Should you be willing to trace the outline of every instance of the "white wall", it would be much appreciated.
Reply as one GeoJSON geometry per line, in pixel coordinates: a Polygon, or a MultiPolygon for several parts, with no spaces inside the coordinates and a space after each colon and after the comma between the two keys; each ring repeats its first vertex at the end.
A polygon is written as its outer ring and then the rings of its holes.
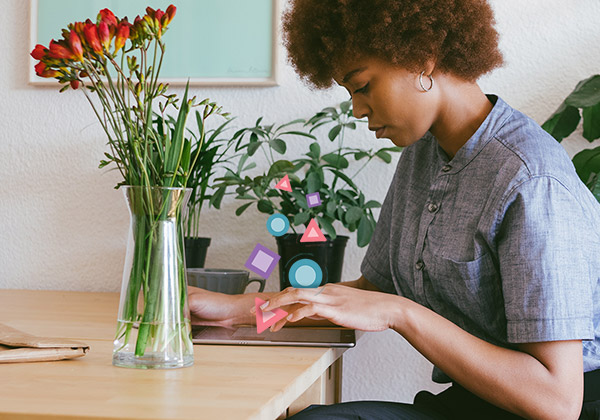
{"type": "MultiPolygon", "coordinates": [[[[25,0],[0,0],[0,93],[0,288],[43,289],[93,291],[119,291],[128,225],[128,214],[120,191],[112,189],[118,181],[117,173],[98,171],[97,165],[105,149],[105,138],[81,92],[58,94],[57,89],[33,87],[27,84],[30,45],[28,40],[29,2],[25,0]]],[[[498,94],[509,103],[542,123],[580,80],[600,71],[600,2],[596,0],[492,0],[496,15],[507,66],[480,80],[484,91],[498,94]]],[[[429,381],[431,365],[394,332],[363,335],[357,348],[346,353],[343,394],[345,400],[366,399],[409,401],[419,389],[442,390],[429,381]]],[[[265,121],[284,122],[297,117],[305,117],[322,108],[345,100],[348,96],[342,88],[326,92],[311,92],[299,82],[282,57],[281,86],[266,88],[226,88],[194,89],[194,94],[215,100],[238,117],[238,125],[252,124],[258,116],[265,116],[265,121]]],[[[276,245],[264,227],[264,216],[250,210],[237,219],[233,213],[238,203],[226,200],[221,211],[205,211],[202,222],[203,234],[213,238],[207,261],[208,267],[241,267],[256,242],[276,245]]],[[[395,165],[375,164],[361,181],[372,198],[382,200],[395,165]]],[[[359,249],[353,241],[347,248],[344,278],[350,280],[359,276],[359,268],[365,249],[359,249]]],[[[371,148],[375,139],[365,129],[351,141],[371,148]]],[[[566,142],[571,154],[586,144],[578,134],[566,142]]],[[[269,290],[277,290],[278,280],[275,275],[269,279],[269,290]]],[[[300,142],[292,151],[302,150],[300,142]]]]}

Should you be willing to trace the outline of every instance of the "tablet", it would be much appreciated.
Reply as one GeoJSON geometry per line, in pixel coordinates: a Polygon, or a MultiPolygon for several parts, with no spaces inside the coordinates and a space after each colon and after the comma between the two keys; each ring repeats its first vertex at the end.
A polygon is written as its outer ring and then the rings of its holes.
{"type": "Polygon", "coordinates": [[[213,344],[284,346],[327,347],[355,347],[355,330],[351,329],[330,327],[286,327],[274,333],[268,330],[258,334],[255,326],[237,326],[232,328],[199,326],[193,325],[192,330],[192,343],[197,344],[213,344]]]}

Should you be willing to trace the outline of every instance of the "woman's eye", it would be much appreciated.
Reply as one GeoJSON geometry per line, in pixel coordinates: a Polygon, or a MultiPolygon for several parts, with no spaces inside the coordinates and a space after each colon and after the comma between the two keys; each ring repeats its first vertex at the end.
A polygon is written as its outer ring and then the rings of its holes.
{"type": "Polygon", "coordinates": [[[369,83],[368,83],[362,87],[354,91],[354,93],[366,93],[368,91],[369,83]]]}

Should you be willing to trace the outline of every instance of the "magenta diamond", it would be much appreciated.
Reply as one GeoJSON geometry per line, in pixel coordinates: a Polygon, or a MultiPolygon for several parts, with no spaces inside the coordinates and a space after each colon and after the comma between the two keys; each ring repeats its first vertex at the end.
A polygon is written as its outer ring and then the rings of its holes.
{"type": "Polygon", "coordinates": [[[306,197],[308,207],[314,207],[319,206],[321,205],[321,201],[319,192],[314,192],[316,193],[307,194],[306,197]]]}
{"type": "Polygon", "coordinates": [[[263,277],[268,278],[276,266],[281,257],[278,254],[265,247],[259,243],[255,247],[245,264],[245,267],[263,277]]]}

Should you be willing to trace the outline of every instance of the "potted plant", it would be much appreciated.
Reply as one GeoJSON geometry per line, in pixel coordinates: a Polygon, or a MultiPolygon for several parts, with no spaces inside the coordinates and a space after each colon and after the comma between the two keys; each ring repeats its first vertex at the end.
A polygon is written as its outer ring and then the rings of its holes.
{"type": "Polygon", "coordinates": [[[147,7],[145,16],[137,16],[132,25],[126,17],[119,19],[108,9],[101,10],[94,21],[74,22],[62,31],[62,39],[51,41],[48,47],[37,45],[30,55],[39,62],[35,67],[38,76],[57,79],[63,86],[60,90],[78,89],[84,93],[108,139],[109,150],[99,166],[115,165],[124,178],[116,187],[122,187],[130,214],[130,226],[113,355],[113,365],[140,368],[172,368],[190,366],[193,362],[190,315],[187,300],[183,237],[180,233],[191,169],[201,157],[202,148],[184,136],[187,117],[193,107],[204,107],[201,117],[202,122],[211,115],[220,113],[220,109],[206,99],[198,104],[194,98],[188,99],[188,88],[180,101],[175,94],[168,94],[168,86],[158,81],[165,48],[162,37],[176,13],[176,6],[170,5],[164,12],[147,7]],[[153,117],[159,109],[158,119],[153,117]]]}
{"type": "Polygon", "coordinates": [[[260,213],[270,214],[279,213],[288,218],[293,232],[276,238],[280,257],[279,268],[281,289],[289,286],[288,271],[295,261],[303,255],[309,255],[318,262],[326,276],[328,282],[340,282],[345,246],[349,236],[338,235],[334,222],[340,223],[349,232],[357,231],[357,243],[360,248],[369,244],[375,225],[373,209],[382,206],[377,200],[368,200],[354,181],[367,164],[377,157],[387,163],[392,161],[392,153],[401,151],[399,147],[386,147],[375,150],[349,147],[345,146],[346,131],[356,129],[357,125],[367,121],[355,119],[352,115],[351,102],[347,101],[336,107],[326,107],[307,120],[298,119],[279,125],[262,123],[263,118],[259,118],[254,126],[238,130],[234,135],[235,151],[243,151],[235,170],[228,170],[225,176],[219,178],[221,189],[230,188],[235,189],[236,199],[248,201],[235,210],[238,216],[255,203],[260,213]],[[314,219],[326,234],[327,242],[300,243],[301,234],[295,229],[300,226],[306,226],[314,219]],[[285,155],[287,151],[287,140],[301,138],[307,141],[307,151],[297,158],[275,159],[276,154],[285,155]],[[257,165],[250,160],[261,150],[268,161],[269,170],[257,176],[251,177],[245,173],[257,165]],[[332,151],[323,152],[315,134],[326,130],[329,141],[336,144],[332,151]],[[287,192],[273,187],[285,174],[289,176],[292,192],[287,192]],[[319,192],[321,204],[314,207],[309,206],[306,195],[319,192]],[[358,169],[352,168],[351,159],[362,164],[358,169]]]}
{"type": "MultiPolygon", "coordinates": [[[[595,75],[579,82],[575,88],[565,99],[554,113],[542,126],[547,131],[560,142],[577,128],[583,118],[583,137],[590,142],[600,138],[600,75],[595,75]]],[[[591,191],[599,202],[600,200],[600,184],[599,180],[600,168],[600,146],[592,149],[586,149],[576,154],[572,160],[578,175],[591,191]]]]}

